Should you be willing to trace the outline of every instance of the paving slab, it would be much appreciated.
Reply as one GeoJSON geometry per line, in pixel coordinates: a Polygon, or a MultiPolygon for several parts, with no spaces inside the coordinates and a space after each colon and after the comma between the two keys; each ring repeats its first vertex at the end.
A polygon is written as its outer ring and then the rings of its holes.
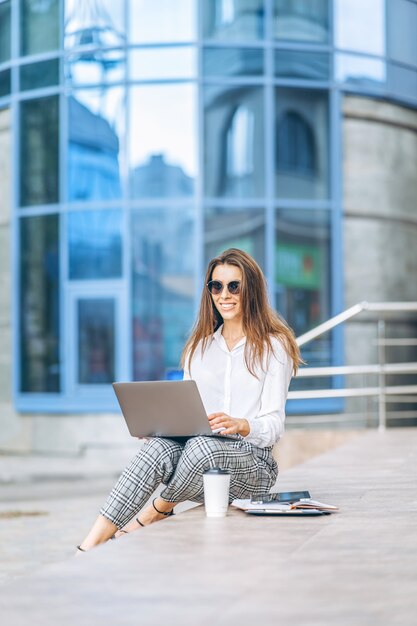
{"type": "Polygon", "coordinates": [[[340,505],[340,513],[316,518],[255,518],[233,509],[225,519],[206,519],[202,506],[173,517],[62,563],[45,567],[42,571],[3,586],[0,592],[0,611],[2,622],[11,626],[30,625],[144,625],[218,626],[291,623],[300,626],[344,626],[416,626],[417,616],[417,429],[397,429],[383,433],[369,432],[345,445],[282,474],[277,484],[278,490],[309,489],[313,497],[340,505]]]}

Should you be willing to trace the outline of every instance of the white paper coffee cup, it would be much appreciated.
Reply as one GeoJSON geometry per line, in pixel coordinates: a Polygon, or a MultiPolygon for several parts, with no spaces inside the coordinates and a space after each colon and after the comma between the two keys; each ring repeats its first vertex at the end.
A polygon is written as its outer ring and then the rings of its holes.
{"type": "Polygon", "coordinates": [[[230,472],[217,467],[207,470],[203,475],[205,512],[207,517],[222,517],[226,516],[229,502],[230,472]]]}

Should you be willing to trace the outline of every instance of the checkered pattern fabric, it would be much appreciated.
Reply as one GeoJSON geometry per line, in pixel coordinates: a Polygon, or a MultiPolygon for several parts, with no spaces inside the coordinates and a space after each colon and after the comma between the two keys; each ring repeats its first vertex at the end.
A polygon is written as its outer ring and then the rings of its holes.
{"type": "Polygon", "coordinates": [[[178,503],[187,500],[203,503],[203,473],[208,469],[218,466],[231,472],[230,493],[230,502],[237,498],[246,498],[256,493],[268,492],[275,482],[278,472],[277,464],[273,458],[271,448],[258,448],[242,439],[230,440],[201,436],[189,438],[185,443],[165,438],[154,438],[147,442],[126,468],[111,492],[100,513],[119,528],[123,528],[131,519],[135,517],[157,487],[162,483],[166,486],[160,495],[166,501],[178,503]]]}

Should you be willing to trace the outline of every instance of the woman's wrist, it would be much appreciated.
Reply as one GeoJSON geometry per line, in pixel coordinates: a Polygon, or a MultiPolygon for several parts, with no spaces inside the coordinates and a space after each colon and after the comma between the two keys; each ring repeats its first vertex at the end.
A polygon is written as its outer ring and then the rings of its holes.
{"type": "Polygon", "coordinates": [[[238,431],[241,436],[244,437],[248,436],[250,432],[250,426],[248,420],[243,418],[243,419],[240,420],[241,424],[238,431]]]}

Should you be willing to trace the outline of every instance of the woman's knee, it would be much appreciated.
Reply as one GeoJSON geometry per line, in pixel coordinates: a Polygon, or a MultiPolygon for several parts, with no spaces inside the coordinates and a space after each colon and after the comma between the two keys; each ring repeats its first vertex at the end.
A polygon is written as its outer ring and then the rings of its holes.
{"type": "Polygon", "coordinates": [[[182,455],[186,460],[188,466],[192,465],[204,469],[208,469],[216,464],[216,458],[217,454],[220,450],[217,442],[209,437],[205,436],[197,436],[188,440],[184,448],[182,455]]]}
{"type": "Polygon", "coordinates": [[[158,437],[156,437],[147,441],[141,450],[141,452],[150,454],[155,457],[160,458],[170,457],[176,454],[180,454],[181,450],[181,446],[176,442],[172,440],[158,437]]]}

